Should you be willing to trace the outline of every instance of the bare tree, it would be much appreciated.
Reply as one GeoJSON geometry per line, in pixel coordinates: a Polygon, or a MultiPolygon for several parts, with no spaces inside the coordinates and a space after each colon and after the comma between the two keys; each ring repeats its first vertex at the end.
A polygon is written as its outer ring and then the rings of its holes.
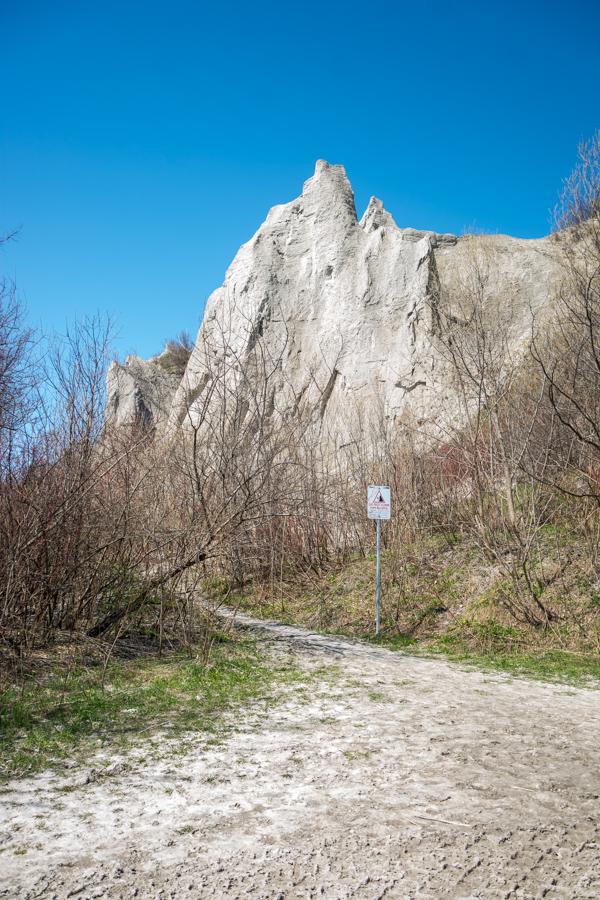
{"type": "MultiPolygon", "coordinates": [[[[24,426],[32,418],[36,403],[35,390],[39,377],[33,354],[37,343],[34,330],[27,324],[25,304],[20,300],[16,286],[10,278],[2,277],[0,281],[0,466],[5,472],[18,445],[26,436],[24,426]]],[[[0,246],[16,237],[19,230],[0,236],[0,246]]]]}
{"type": "Polygon", "coordinates": [[[581,139],[577,149],[578,162],[569,176],[565,179],[553,217],[553,231],[581,225],[600,218],[600,128],[589,140],[581,139]]]}
{"type": "Polygon", "coordinates": [[[545,457],[542,476],[555,492],[572,501],[571,517],[576,530],[588,543],[588,556],[594,568],[596,578],[600,578],[600,238],[600,130],[589,141],[582,140],[578,148],[578,163],[564,183],[555,212],[553,229],[562,250],[562,274],[545,318],[538,317],[533,326],[532,355],[545,382],[545,407],[540,419],[546,433],[534,432],[538,458],[545,457]]]}
{"type": "Polygon", "coordinates": [[[523,461],[530,448],[531,435],[538,419],[543,392],[540,376],[530,366],[529,347],[511,290],[495,282],[492,274],[499,269],[490,237],[471,235],[461,268],[446,278],[433,299],[436,330],[433,338],[447,366],[447,373],[453,385],[458,414],[446,427],[447,440],[440,445],[440,502],[443,498],[446,520],[456,513],[457,507],[462,510],[463,524],[469,531],[474,524],[474,534],[486,556],[512,583],[512,592],[505,592],[504,603],[514,617],[533,625],[546,624],[558,615],[542,601],[546,578],[539,564],[538,541],[550,500],[539,481],[524,471],[523,461]]]}
{"type": "Polygon", "coordinates": [[[579,162],[565,182],[555,214],[554,230],[567,229],[556,236],[564,247],[562,278],[552,299],[552,311],[546,322],[538,322],[534,330],[533,355],[547,382],[547,394],[552,413],[561,429],[557,434],[553,456],[555,466],[573,471],[574,464],[579,473],[578,482],[563,483],[563,487],[577,495],[595,497],[600,505],[600,489],[595,472],[596,462],[600,454],[600,130],[591,139],[580,143],[578,150],[579,162]]]}
{"type": "Polygon", "coordinates": [[[471,234],[462,263],[439,288],[434,298],[434,321],[437,325],[433,338],[445,361],[457,404],[459,430],[468,436],[478,519],[484,536],[486,480],[488,474],[503,482],[508,521],[513,529],[517,524],[514,496],[514,480],[518,465],[518,454],[513,445],[509,422],[509,399],[516,374],[523,355],[518,346],[518,329],[514,298],[492,286],[492,274],[498,267],[495,250],[490,236],[471,234]]]}

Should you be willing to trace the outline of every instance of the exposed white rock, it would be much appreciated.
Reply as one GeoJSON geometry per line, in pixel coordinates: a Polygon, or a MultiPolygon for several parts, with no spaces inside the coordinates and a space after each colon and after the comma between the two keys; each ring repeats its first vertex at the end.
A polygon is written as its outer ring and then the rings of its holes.
{"type": "MultiPolygon", "coordinates": [[[[296,398],[317,387],[324,392],[323,417],[333,423],[352,405],[380,403],[391,422],[409,413],[420,422],[448,414],[452,406],[451,390],[444,373],[444,364],[432,341],[432,296],[440,303],[471,264],[475,240],[484,248],[489,282],[487,290],[500,309],[510,307],[509,336],[516,347],[531,328],[532,312],[548,301],[557,277],[556,256],[561,244],[557,236],[534,240],[522,240],[501,235],[479,238],[444,235],[398,227],[379,199],[373,198],[359,223],[356,213],[353,192],[343,167],[319,160],[313,177],[306,181],[300,198],[272,208],[254,237],[240,248],[225,277],[224,284],[209,297],[199,336],[183,380],[174,397],[169,420],[170,429],[198,413],[207,384],[206,346],[243,361],[260,334],[275,360],[280,357],[280,391],[296,398]]],[[[335,425],[342,439],[343,427],[335,425]]]]}
{"type": "Polygon", "coordinates": [[[149,430],[162,429],[166,424],[173,398],[181,379],[181,373],[168,373],[161,364],[161,355],[147,360],[134,356],[128,356],[123,365],[115,361],[109,367],[107,378],[106,422],[113,425],[137,425],[149,430]]]}

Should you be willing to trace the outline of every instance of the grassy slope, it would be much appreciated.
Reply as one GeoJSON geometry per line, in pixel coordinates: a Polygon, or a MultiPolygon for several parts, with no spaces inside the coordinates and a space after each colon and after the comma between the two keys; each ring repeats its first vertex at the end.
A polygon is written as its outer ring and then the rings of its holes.
{"type": "MultiPolygon", "coordinates": [[[[376,557],[358,558],[343,566],[320,575],[308,572],[302,579],[281,577],[270,584],[249,586],[236,598],[242,608],[259,616],[276,618],[328,632],[355,636],[404,651],[443,654],[452,659],[537,677],[564,678],[584,684],[600,684],[600,604],[594,580],[586,570],[584,555],[572,552],[572,563],[549,586],[543,598],[556,613],[556,619],[543,627],[534,627],[511,616],[504,601],[510,596],[511,584],[493,565],[482,560],[476,548],[467,540],[450,544],[440,536],[382,554],[382,612],[380,637],[375,636],[376,557]]],[[[223,581],[212,586],[215,594],[224,588],[223,581]]],[[[548,553],[547,569],[557,565],[548,553]]]]}

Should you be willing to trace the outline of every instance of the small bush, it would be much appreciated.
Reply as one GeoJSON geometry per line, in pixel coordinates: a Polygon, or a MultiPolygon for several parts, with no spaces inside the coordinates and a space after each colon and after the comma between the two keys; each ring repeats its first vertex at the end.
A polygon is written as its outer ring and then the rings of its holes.
{"type": "Polygon", "coordinates": [[[188,331],[183,329],[173,338],[165,341],[165,349],[158,358],[159,363],[164,370],[171,374],[183,374],[188,362],[194,347],[194,343],[188,331]]]}

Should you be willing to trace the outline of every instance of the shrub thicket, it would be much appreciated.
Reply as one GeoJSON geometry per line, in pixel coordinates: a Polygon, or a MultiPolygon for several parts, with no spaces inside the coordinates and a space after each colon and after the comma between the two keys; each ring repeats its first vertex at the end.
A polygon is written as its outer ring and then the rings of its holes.
{"type": "MultiPolygon", "coordinates": [[[[3,650],[15,659],[65,634],[73,641],[101,642],[107,653],[119,640],[143,640],[159,651],[167,643],[209,651],[217,607],[234,594],[264,593],[285,612],[287,598],[330,597],[327,579],[373,551],[374,531],[363,515],[367,483],[391,484],[395,515],[384,533],[389,590],[386,628],[407,635],[449,608],[453,589],[443,571],[432,568],[433,546],[466,547],[472,569],[486,570],[487,631],[478,617],[469,629],[474,641],[524,628],[532,634],[578,635],[585,648],[598,646],[600,551],[600,228],[597,212],[600,137],[580,148],[582,164],[567,183],[558,222],[567,225],[563,276],[548,304],[551,314],[514,352],[511,297],[495,298],[489,290],[490,243],[473,234],[463,269],[435,300],[438,323],[433,339],[455,387],[460,423],[428,434],[408,421],[393,425],[374,401],[368,423],[363,409],[346,410],[344,427],[362,435],[339,450],[323,429],[321,393],[297,399],[281,380],[283,345],[276,354],[262,335],[255,334],[243,361],[232,351],[225,328],[194,348],[206,376],[177,433],[153,441],[138,429],[108,429],[103,419],[106,366],[110,355],[111,324],[101,318],[83,319],[41,353],[9,283],[2,284],[0,298],[0,633],[3,650]]],[[[189,336],[179,336],[160,358],[168,371],[183,371],[192,349],[189,336]]],[[[343,624],[343,612],[332,618],[330,601],[315,608],[314,624],[343,624]]]]}

